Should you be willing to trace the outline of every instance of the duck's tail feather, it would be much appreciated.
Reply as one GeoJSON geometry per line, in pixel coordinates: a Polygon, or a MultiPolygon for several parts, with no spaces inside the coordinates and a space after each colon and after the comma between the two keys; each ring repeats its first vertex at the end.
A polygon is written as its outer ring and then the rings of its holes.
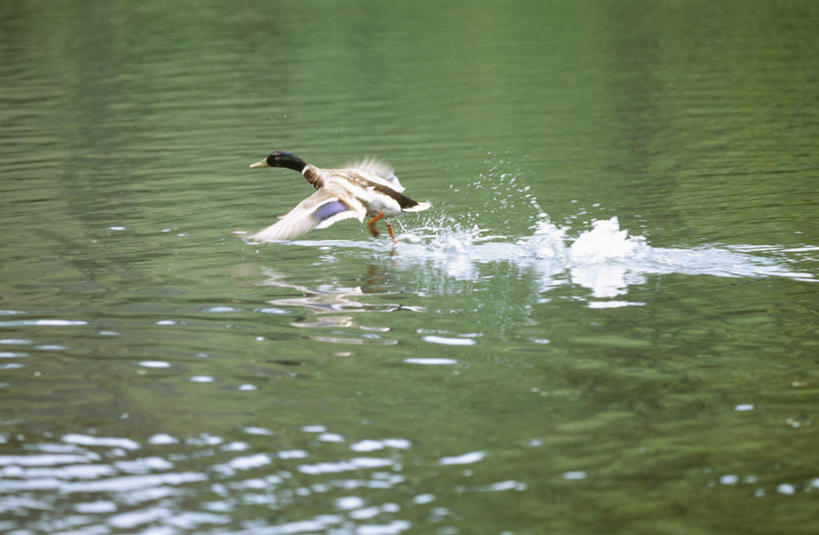
{"type": "Polygon", "coordinates": [[[405,207],[401,210],[404,212],[420,212],[428,209],[431,207],[431,203],[426,201],[421,202],[417,202],[414,206],[405,207]]]}

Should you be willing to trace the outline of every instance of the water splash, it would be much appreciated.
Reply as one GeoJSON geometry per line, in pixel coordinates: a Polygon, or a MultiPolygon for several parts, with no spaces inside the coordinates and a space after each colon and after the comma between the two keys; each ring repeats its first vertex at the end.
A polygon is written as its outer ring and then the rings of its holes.
{"type": "MultiPolygon", "coordinates": [[[[478,280],[481,265],[506,261],[521,269],[534,271],[538,276],[541,291],[545,292],[560,284],[576,284],[588,289],[594,298],[612,298],[626,293],[629,286],[646,283],[646,275],[665,274],[708,275],[722,277],[782,277],[809,282],[817,280],[812,274],[792,272],[782,261],[747,253],[747,246],[733,247],[703,246],[689,249],[651,247],[644,236],[633,236],[620,227],[617,217],[592,221],[590,229],[573,236],[568,228],[558,226],[543,216],[531,235],[512,240],[491,236],[483,236],[480,229],[444,231],[434,235],[410,233],[402,238],[408,242],[399,246],[397,257],[404,265],[424,265],[445,272],[448,276],[463,280],[478,280]]],[[[765,247],[766,252],[777,252],[775,247],[765,247]]]]}
{"type": "MultiPolygon", "coordinates": [[[[521,272],[533,272],[536,276],[540,292],[544,293],[558,286],[569,284],[577,285],[590,291],[592,299],[609,299],[626,294],[630,286],[644,284],[650,275],[676,274],[755,278],[778,277],[807,282],[816,282],[817,278],[809,273],[793,272],[788,265],[787,254],[794,250],[773,246],[701,246],[693,248],[664,248],[651,246],[644,236],[632,235],[621,227],[617,217],[591,221],[589,229],[577,232],[552,222],[542,214],[529,235],[515,237],[499,236],[477,226],[463,228],[446,216],[430,217],[417,228],[402,229],[392,262],[395,268],[427,272],[428,277],[448,278],[460,281],[480,281],[485,266],[506,263],[521,272]]],[[[375,258],[383,256],[387,243],[375,240],[358,241],[336,240],[313,241],[300,239],[289,244],[338,250],[354,249],[359,256],[362,252],[375,258]]],[[[643,304],[624,301],[610,301],[604,305],[610,307],[643,304]]],[[[797,250],[802,255],[816,251],[819,247],[802,247],[797,250]]]]}

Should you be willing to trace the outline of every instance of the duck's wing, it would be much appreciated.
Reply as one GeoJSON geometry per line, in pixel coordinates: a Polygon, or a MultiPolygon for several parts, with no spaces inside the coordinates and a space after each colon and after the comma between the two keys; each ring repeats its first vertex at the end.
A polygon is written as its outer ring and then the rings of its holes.
{"type": "Polygon", "coordinates": [[[251,237],[255,241],[276,241],[292,239],[315,228],[322,229],[344,219],[355,218],[362,222],[366,214],[366,208],[356,199],[340,188],[329,187],[320,189],[300,203],[289,212],[280,218],[278,222],[258,232],[251,237]]]}
{"type": "Polygon", "coordinates": [[[362,171],[364,175],[375,175],[376,180],[380,179],[384,181],[391,187],[397,191],[401,192],[405,190],[401,184],[392,167],[388,164],[382,161],[372,158],[367,158],[363,160],[349,164],[345,167],[358,171],[362,171]]]}
{"type": "Polygon", "coordinates": [[[351,163],[345,167],[347,168],[363,170],[367,172],[372,173],[387,180],[397,180],[397,178],[392,167],[388,164],[382,161],[372,158],[364,158],[366,159],[351,163]]]}

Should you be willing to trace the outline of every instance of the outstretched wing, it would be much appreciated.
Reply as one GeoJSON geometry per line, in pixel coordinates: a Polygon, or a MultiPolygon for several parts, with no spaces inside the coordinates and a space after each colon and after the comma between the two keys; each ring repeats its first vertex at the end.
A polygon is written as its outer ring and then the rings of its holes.
{"type": "Polygon", "coordinates": [[[298,236],[316,228],[322,229],[344,219],[355,218],[362,222],[366,214],[366,210],[362,204],[355,199],[345,195],[343,201],[334,188],[324,188],[314,193],[282,217],[274,224],[258,232],[251,237],[255,241],[274,241],[287,240],[298,236]]]}
{"type": "Polygon", "coordinates": [[[382,161],[370,157],[363,160],[351,163],[344,167],[349,169],[353,169],[360,172],[362,171],[367,174],[375,175],[376,179],[381,179],[392,188],[399,192],[403,192],[404,188],[401,184],[392,167],[388,164],[382,161]]]}

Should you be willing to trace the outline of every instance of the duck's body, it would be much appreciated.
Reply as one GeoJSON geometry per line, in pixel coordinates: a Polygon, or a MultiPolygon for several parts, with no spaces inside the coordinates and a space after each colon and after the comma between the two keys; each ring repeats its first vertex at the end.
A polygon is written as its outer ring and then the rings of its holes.
{"type": "MultiPolygon", "coordinates": [[[[416,212],[425,210],[430,207],[429,203],[416,201],[402,194],[404,188],[388,165],[369,159],[342,169],[323,169],[307,163],[292,153],[281,151],[274,151],[265,159],[250,165],[250,167],[286,167],[300,172],[317,191],[296,206],[276,223],[256,233],[252,238],[257,241],[276,241],[290,239],[316,228],[322,229],[344,219],[355,218],[362,222],[368,215],[371,219],[367,225],[372,236],[379,235],[374,225],[380,219],[393,217],[405,212],[416,212]]],[[[390,223],[385,222],[391,236],[395,241],[395,235],[390,223]]]]}

